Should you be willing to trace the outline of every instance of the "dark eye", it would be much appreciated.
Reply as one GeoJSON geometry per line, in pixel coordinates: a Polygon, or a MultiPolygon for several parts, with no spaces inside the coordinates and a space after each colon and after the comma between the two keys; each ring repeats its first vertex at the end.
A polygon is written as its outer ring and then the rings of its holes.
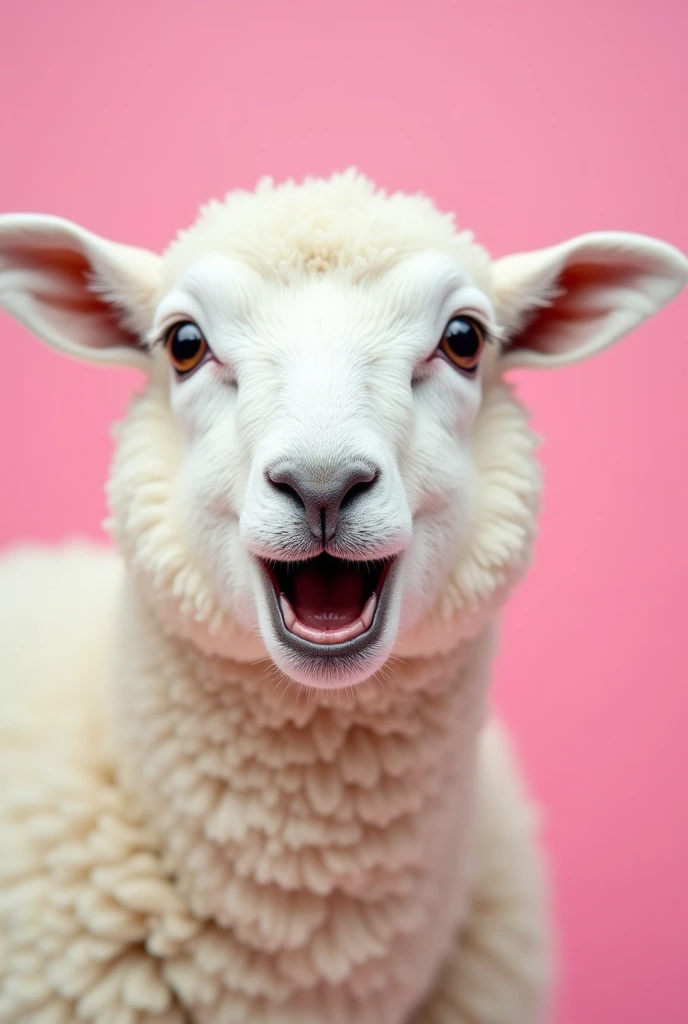
{"type": "Polygon", "coordinates": [[[198,326],[190,321],[177,324],[170,331],[166,340],[166,345],[172,365],[179,374],[186,374],[198,366],[208,351],[207,343],[198,326]]]}
{"type": "Polygon", "coordinates": [[[440,342],[439,349],[448,358],[450,362],[466,372],[471,373],[477,369],[485,342],[485,336],[483,328],[472,318],[464,316],[458,316],[451,319],[445,329],[440,342]]]}

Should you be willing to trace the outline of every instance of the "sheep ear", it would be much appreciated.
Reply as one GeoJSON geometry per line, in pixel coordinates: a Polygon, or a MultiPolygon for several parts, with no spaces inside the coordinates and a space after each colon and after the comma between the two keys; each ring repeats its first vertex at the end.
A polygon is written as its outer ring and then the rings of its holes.
{"type": "Polygon", "coordinates": [[[506,335],[502,359],[503,367],[555,367],[569,364],[596,354],[639,325],[676,295],[688,280],[688,260],[675,248],[658,240],[631,233],[603,232],[584,235],[559,245],[538,251],[507,256],[494,264],[495,297],[498,317],[506,335]]]}
{"type": "Polygon", "coordinates": [[[0,304],[35,334],[53,347],[82,360],[107,364],[129,366],[148,371],[149,357],[141,339],[151,323],[159,280],[160,257],[148,251],[105,240],[61,218],[30,214],[0,216],[0,304]]]}

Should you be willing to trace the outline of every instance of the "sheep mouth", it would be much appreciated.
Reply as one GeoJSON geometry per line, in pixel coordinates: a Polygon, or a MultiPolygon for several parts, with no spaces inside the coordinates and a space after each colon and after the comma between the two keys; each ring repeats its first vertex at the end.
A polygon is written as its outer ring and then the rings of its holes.
{"type": "Polygon", "coordinates": [[[362,561],[346,561],[325,553],[316,557],[301,561],[262,563],[272,584],[284,628],[292,635],[310,643],[326,647],[351,643],[369,632],[375,620],[384,586],[392,563],[388,560],[362,561]]]}

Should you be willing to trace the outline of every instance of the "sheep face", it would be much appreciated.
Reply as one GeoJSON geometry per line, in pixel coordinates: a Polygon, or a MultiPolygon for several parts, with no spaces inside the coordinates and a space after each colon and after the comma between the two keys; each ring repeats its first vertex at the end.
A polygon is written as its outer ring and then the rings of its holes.
{"type": "Polygon", "coordinates": [[[316,685],[351,683],[368,677],[388,659],[398,633],[412,630],[436,601],[466,542],[476,501],[476,478],[471,445],[473,424],[480,405],[483,374],[496,357],[496,320],[488,292],[475,284],[471,271],[445,255],[421,254],[357,281],[342,273],[307,275],[286,284],[225,256],[211,256],[192,263],[157,307],[152,334],[161,340],[168,366],[169,405],[181,433],[181,454],[174,492],[182,527],[226,609],[248,631],[258,627],[273,661],[294,679],[316,685]],[[192,352],[188,365],[175,356],[192,352]]]}
{"type": "Polygon", "coordinates": [[[122,427],[110,485],[114,532],[122,551],[165,624],[211,652],[254,660],[267,654],[287,676],[312,687],[353,685],[379,671],[392,653],[417,655],[448,648],[483,627],[527,563],[540,480],[525,416],[501,376],[511,366],[559,366],[604,348],[668,301],[687,279],[688,264],[676,250],[652,239],[615,233],[588,235],[545,250],[490,262],[485,252],[424,199],[386,195],[355,174],[239,194],[205,208],[195,226],[180,236],[164,256],[110,243],[59,219],[30,216],[0,218],[0,300],[51,345],[87,359],[137,365],[150,379],[122,427]]]}

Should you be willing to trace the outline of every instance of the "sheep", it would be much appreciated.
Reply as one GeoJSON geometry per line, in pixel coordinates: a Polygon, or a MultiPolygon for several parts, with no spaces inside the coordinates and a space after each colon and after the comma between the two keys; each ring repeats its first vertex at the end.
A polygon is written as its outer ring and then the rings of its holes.
{"type": "Polygon", "coordinates": [[[559,367],[599,352],[661,308],[688,280],[688,261],[670,245],[631,233],[592,233],[543,250],[491,261],[485,249],[424,197],[385,193],[354,170],[329,179],[260,186],[207,205],[162,256],[103,239],[63,219],[27,214],[0,217],[0,303],[50,346],[82,360],[140,368],[147,379],[117,431],[108,495],[117,554],[84,544],[17,550],[0,561],[1,696],[0,701],[0,1020],[16,1024],[536,1024],[547,1007],[552,977],[551,926],[535,816],[505,734],[488,709],[489,675],[499,609],[529,564],[540,490],[535,436],[505,374],[514,367],[559,367]]]}

